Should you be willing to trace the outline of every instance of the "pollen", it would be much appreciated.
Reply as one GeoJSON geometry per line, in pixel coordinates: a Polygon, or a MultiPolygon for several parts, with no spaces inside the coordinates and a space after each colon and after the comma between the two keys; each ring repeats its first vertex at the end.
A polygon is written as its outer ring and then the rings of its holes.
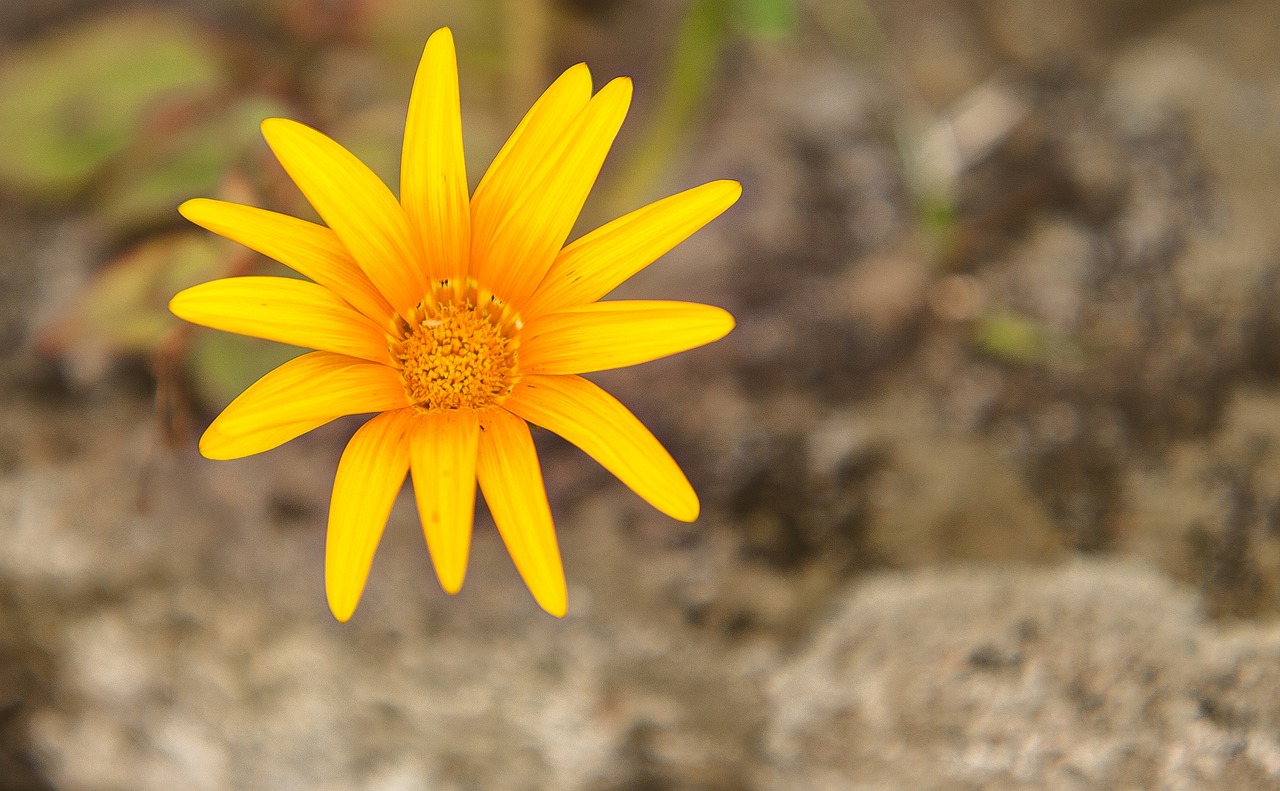
{"type": "Polygon", "coordinates": [[[392,359],[399,368],[407,395],[420,412],[466,408],[479,408],[501,403],[516,382],[518,336],[521,323],[518,315],[492,293],[479,288],[473,279],[464,282],[444,280],[407,316],[398,317],[390,348],[392,359]]]}

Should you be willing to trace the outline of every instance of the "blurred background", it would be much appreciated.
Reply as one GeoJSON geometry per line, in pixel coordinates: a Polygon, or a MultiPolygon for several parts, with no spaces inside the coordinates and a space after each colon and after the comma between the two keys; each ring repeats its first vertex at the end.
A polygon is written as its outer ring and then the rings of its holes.
{"type": "Polygon", "coordinates": [[[1280,126],[1280,6],[1269,0],[547,0],[5,0],[0,22],[0,790],[235,789],[773,791],[788,789],[1259,789],[1280,787],[1280,126]],[[703,495],[703,517],[693,526],[667,520],[557,437],[537,435],[569,580],[569,617],[556,621],[535,607],[480,505],[468,584],[452,599],[437,588],[410,496],[396,504],[360,612],[345,626],[330,618],[323,595],[324,525],[333,470],[356,421],[339,421],[260,457],[211,463],[194,452],[198,432],[243,386],[298,351],[180,325],[164,306],[185,285],[277,266],[180,221],[177,203],[208,195],[314,217],[259,138],[262,117],[291,116],[330,133],[394,185],[408,91],[425,38],[446,23],[457,37],[469,174],[474,182],[526,107],[564,67],[587,60],[599,86],[618,74],[635,78],[636,101],[575,235],[661,196],[719,177],[743,182],[740,204],[617,292],[722,304],[739,322],[726,341],[669,359],[596,377],[654,429],[703,495]]]}

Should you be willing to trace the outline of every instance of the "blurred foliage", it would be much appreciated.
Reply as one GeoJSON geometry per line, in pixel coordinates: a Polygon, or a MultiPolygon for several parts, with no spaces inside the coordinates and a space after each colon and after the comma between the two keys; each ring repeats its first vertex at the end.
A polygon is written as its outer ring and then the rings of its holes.
{"type": "Polygon", "coordinates": [[[953,199],[939,191],[930,191],[918,189],[912,191],[917,217],[917,227],[925,250],[929,252],[930,259],[934,261],[946,261],[956,243],[956,235],[959,230],[958,219],[958,209],[953,199]]]}
{"type": "Polygon", "coordinates": [[[237,166],[260,144],[259,124],[262,119],[287,113],[285,105],[259,96],[248,96],[216,109],[211,117],[181,121],[177,130],[168,128],[172,123],[141,130],[133,149],[115,170],[114,178],[105,183],[98,199],[98,216],[112,232],[124,234],[171,219],[177,205],[190,197],[213,193],[227,173],[237,166]]]}
{"type": "Polygon", "coordinates": [[[792,34],[797,23],[793,0],[694,0],[685,13],[660,99],[656,108],[650,111],[642,138],[615,184],[609,202],[614,213],[644,201],[657,174],[662,173],[680,147],[685,135],[705,109],[718,64],[728,43],[738,35],[769,40],[792,34]]]}
{"type": "Polygon", "coordinates": [[[191,371],[198,373],[193,382],[197,396],[204,404],[219,405],[227,404],[242,392],[247,384],[307,350],[279,343],[200,328],[195,330],[192,340],[186,347],[186,363],[191,371]]]}
{"type": "Polygon", "coordinates": [[[785,36],[793,33],[797,24],[796,13],[793,0],[737,0],[735,4],[741,17],[741,28],[749,34],[760,36],[785,36]]]}
{"type": "Polygon", "coordinates": [[[103,17],[87,25],[33,43],[13,53],[0,67],[0,152],[0,186],[40,199],[61,198],[83,189],[105,164],[129,145],[144,115],[165,98],[198,94],[215,88],[220,80],[219,68],[203,47],[196,31],[184,23],[156,15],[132,14],[103,17]]]}
{"type": "Polygon", "coordinates": [[[975,337],[978,347],[989,356],[1007,363],[1030,365],[1070,366],[1081,361],[1081,351],[1075,342],[1052,331],[1047,327],[1025,316],[1003,309],[991,311],[980,316],[975,323],[975,337]]]}
{"type": "Polygon", "coordinates": [[[982,315],[976,325],[975,330],[979,346],[990,355],[1007,362],[1026,363],[1045,362],[1048,358],[1052,344],[1047,332],[1038,324],[1027,318],[1004,311],[982,315]]]}
{"type": "Polygon", "coordinates": [[[90,353],[117,355],[145,353],[153,349],[173,326],[173,318],[167,308],[168,301],[177,291],[200,282],[219,270],[224,257],[221,243],[200,232],[178,232],[150,238],[127,251],[99,271],[62,314],[49,324],[40,339],[40,346],[50,353],[83,355],[90,353]]]}

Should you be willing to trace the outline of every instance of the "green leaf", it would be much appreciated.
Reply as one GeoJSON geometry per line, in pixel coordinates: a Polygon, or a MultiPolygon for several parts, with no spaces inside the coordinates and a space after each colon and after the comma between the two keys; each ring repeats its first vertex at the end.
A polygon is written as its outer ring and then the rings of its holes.
{"type": "Polygon", "coordinates": [[[975,327],[977,342],[984,352],[996,358],[1009,362],[1024,364],[1034,364],[1047,362],[1059,344],[1043,326],[1025,317],[1008,312],[993,312],[980,317],[975,327]]]}
{"type": "Polygon", "coordinates": [[[220,68],[203,47],[198,32],[184,23],[156,14],[133,13],[107,16],[73,29],[63,29],[11,53],[0,66],[0,185],[28,193],[37,198],[57,198],[81,190],[110,158],[126,148],[146,113],[163,98],[186,97],[210,90],[221,82],[220,68]]]}
{"type": "Polygon", "coordinates": [[[187,363],[191,381],[197,397],[201,403],[215,409],[225,406],[255,381],[274,368],[307,351],[297,347],[228,333],[202,329],[196,332],[188,351],[187,363]]]}
{"type": "Polygon", "coordinates": [[[212,117],[193,118],[189,125],[177,132],[163,135],[147,134],[137,138],[121,161],[117,175],[106,183],[97,202],[97,216],[117,235],[175,218],[176,206],[190,198],[210,195],[229,171],[238,165],[247,169],[253,166],[253,153],[266,151],[258,129],[263,118],[291,114],[282,104],[259,97],[249,97],[224,108],[212,117]]]}
{"type": "Polygon", "coordinates": [[[69,306],[43,329],[40,344],[46,351],[65,357],[92,355],[120,356],[150,353],[178,320],[167,309],[169,298],[182,289],[219,275],[224,266],[225,257],[217,240],[202,232],[183,232],[152,239],[131,249],[101,269],[72,301],[69,306]]]}
{"type": "Polygon", "coordinates": [[[767,38],[779,38],[794,34],[797,23],[796,13],[793,0],[737,0],[741,30],[750,35],[767,38]]]}

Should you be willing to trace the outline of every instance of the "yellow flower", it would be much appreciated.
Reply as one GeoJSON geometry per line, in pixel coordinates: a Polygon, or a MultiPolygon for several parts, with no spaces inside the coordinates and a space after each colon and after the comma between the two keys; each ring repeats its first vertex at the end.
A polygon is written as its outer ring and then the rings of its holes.
{"type": "Polygon", "coordinates": [[[543,610],[562,617],[568,607],[561,559],[528,420],[576,444],[657,509],[679,520],[694,521],[700,508],[696,495],[669,453],[620,402],[580,375],[645,362],[717,340],[734,327],[732,316],[719,308],[683,302],[598,300],[728,208],[742,192],[736,181],[711,182],[643,207],[564,246],[630,104],[631,82],[616,78],[594,95],[585,63],[567,69],[529,110],[469,197],[463,153],[456,56],[448,28],[431,35],[416,76],[405,127],[399,201],[369,169],[329,137],[288,119],[267,119],[262,133],[284,167],[328,227],[262,209],[205,199],[188,200],[179,211],[192,222],[285,264],[308,278],[240,277],[212,281],[178,293],[169,306],[177,316],[201,325],[314,349],[265,375],[225,408],[202,436],[199,450],[210,459],[231,459],[265,451],[343,415],[376,413],[352,438],[338,465],[329,516],[325,576],[329,605],[336,619],[346,621],[356,608],[393,501],[409,472],[433,565],[444,591],[456,593],[464,583],[477,481],[520,575],[543,610]]]}

